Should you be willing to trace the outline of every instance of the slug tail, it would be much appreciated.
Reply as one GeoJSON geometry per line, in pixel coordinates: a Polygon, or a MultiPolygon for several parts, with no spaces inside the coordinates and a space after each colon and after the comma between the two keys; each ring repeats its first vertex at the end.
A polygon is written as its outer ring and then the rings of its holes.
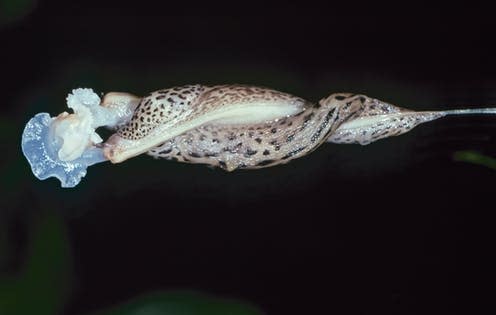
{"type": "Polygon", "coordinates": [[[460,109],[440,111],[424,111],[418,112],[407,110],[402,110],[398,112],[371,116],[360,116],[345,122],[338,127],[336,131],[326,141],[336,143],[357,143],[363,145],[388,137],[401,135],[411,130],[420,124],[438,119],[450,115],[492,115],[496,114],[496,108],[478,108],[476,109],[460,109]]]}

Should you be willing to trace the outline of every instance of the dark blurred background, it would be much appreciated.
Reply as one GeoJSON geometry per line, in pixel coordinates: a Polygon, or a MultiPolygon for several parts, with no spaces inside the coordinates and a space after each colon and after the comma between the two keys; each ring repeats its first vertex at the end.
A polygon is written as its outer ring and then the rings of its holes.
{"type": "Polygon", "coordinates": [[[214,2],[168,1],[72,1],[0,0],[0,64],[2,93],[0,179],[0,314],[86,314],[124,305],[139,296],[146,297],[116,314],[440,314],[466,314],[494,306],[489,288],[493,286],[494,208],[496,139],[496,117],[451,117],[417,127],[408,134],[364,146],[326,144],[310,155],[282,166],[256,171],[225,172],[204,167],[156,160],[144,155],[118,165],[100,164],[89,168],[87,177],[75,189],[61,189],[57,180],[37,181],[20,151],[20,137],[25,123],[38,111],[56,115],[66,109],[65,96],[75,87],[90,87],[99,92],[122,91],[142,95],[161,88],[194,83],[208,84],[240,83],[267,86],[315,101],[337,91],[361,93],[414,110],[496,106],[496,21],[489,7],[404,1],[393,6],[375,3],[277,4],[249,1],[214,2]],[[240,309],[214,308],[226,302],[237,304],[240,309]]]}

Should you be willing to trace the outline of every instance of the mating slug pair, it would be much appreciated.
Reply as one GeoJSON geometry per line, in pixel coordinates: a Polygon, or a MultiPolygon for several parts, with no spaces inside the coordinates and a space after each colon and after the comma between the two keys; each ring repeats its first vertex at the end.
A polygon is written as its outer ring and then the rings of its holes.
{"type": "Polygon", "coordinates": [[[309,153],[325,142],[367,144],[380,139],[405,133],[419,124],[452,114],[496,114],[496,109],[492,108],[418,112],[398,107],[363,95],[344,93],[333,94],[315,104],[289,94],[261,87],[238,85],[205,86],[201,85],[188,85],[156,91],[142,98],[126,93],[107,93],[102,100],[90,89],[75,89],[67,98],[67,105],[74,110],[73,114],[63,113],[53,118],[47,113],[39,113],[29,121],[23,133],[22,147],[35,175],[41,179],[53,176],[60,179],[63,187],[73,187],[85,176],[87,166],[108,160],[117,164],[144,152],[155,157],[183,162],[208,164],[230,171],[238,169],[256,169],[286,163],[309,153]],[[105,143],[94,130],[101,126],[110,128],[116,131],[105,143]]]}

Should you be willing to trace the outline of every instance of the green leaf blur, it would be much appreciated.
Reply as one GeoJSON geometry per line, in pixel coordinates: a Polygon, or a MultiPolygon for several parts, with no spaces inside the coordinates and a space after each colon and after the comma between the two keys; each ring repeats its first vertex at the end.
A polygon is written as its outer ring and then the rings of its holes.
{"type": "Polygon", "coordinates": [[[71,266],[69,244],[63,222],[55,214],[36,219],[31,230],[27,252],[27,256],[18,274],[7,276],[0,276],[0,314],[18,315],[33,314],[58,314],[64,305],[69,292],[69,282],[71,266]]]}
{"type": "Polygon", "coordinates": [[[238,315],[258,315],[263,314],[254,307],[234,300],[216,298],[193,292],[156,292],[136,298],[131,301],[108,310],[100,311],[88,315],[160,315],[164,314],[171,315],[217,315],[221,314],[238,315]]]}
{"type": "Polygon", "coordinates": [[[21,19],[28,14],[33,10],[36,4],[36,0],[0,0],[0,26],[13,22],[17,20],[21,19]]]}
{"type": "Polygon", "coordinates": [[[466,150],[468,151],[458,151],[454,153],[453,157],[455,161],[459,161],[466,162],[478,165],[484,166],[491,169],[496,170],[496,159],[482,154],[474,151],[470,151],[466,150]]]}

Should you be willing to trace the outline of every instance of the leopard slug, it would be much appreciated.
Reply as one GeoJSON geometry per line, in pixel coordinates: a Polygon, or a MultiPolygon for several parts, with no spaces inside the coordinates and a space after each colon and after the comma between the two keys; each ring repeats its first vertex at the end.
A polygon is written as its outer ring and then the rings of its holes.
{"type": "MultiPolygon", "coordinates": [[[[74,114],[63,113],[56,118],[45,117],[40,129],[55,130],[48,145],[41,147],[38,142],[23,141],[23,151],[32,165],[29,151],[34,149],[47,151],[46,147],[55,146],[55,151],[43,153],[50,162],[58,163],[67,169],[68,165],[80,165],[84,172],[69,176],[72,180],[71,185],[75,186],[86,172],[86,166],[108,160],[113,163],[119,163],[143,153],[156,157],[179,162],[208,164],[229,171],[240,169],[256,169],[283,164],[310,153],[325,142],[368,144],[377,140],[406,133],[419,124],[452,114],[496,114],[496,109],[492,108],[416,112],[359,94],[341,93],[332,94],[316,103],[285,93],[262,87],[242,85],[221,85],[217,86],[188,85],[156,91],[142,98],[127,93],[107,93],[102,101],[94,99],[95,94],[89,89],[74,90],[68,97],[68,105],[75,110],[74,114]],[[116,132],[103,144],[94,131],[99,125],[113,128],[116,132]],[[74,130],[74,123],[84,129],[83,137],[67,136],[67,129],[74,130]],[[66,145],[78,149],[65,150],[66,145]],[[69,117],[76,122],[67,123],[69,117]],[[82,124],[90,118],[92,123],[82,124]],[[71,128],[59,127],[68,124],[71,128]]],[[[33,171],[38,177],[56,176],[64,183],[66,173],[37,175],[44,166],[37,160],[37,172],[33,171]]],[[[35,129],[29,122],[25,130],[28,139],[35,129]]]]}

